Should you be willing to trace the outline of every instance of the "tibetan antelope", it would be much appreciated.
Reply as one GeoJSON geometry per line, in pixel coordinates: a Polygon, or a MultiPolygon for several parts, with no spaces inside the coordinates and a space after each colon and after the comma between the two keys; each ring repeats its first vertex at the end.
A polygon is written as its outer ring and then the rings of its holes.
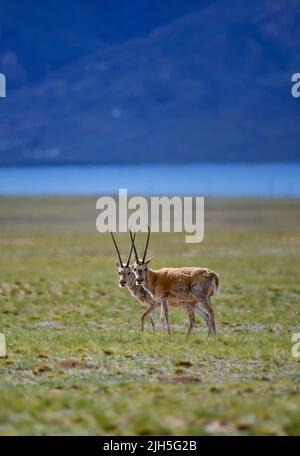
{"type": "Polygon", "coordinates": [[[211,296],[217,292],[219,285],[219,276],[214,272],[206,268],[194,267],[170,268],[164,268],[157,270],[150,269],[148,265],[152,258],[146,259],[150,235],[150,229],[148,226],[148,235],[142,260],[138,258],[135,242],[135,238],[131,232],[130,233],[135,259],[133,269],[135,276],[137,285],[142,285],[155,299],[159,300],[162,306],[162,311],[164,311],[168,332],[170,335],[170,328],[168,310],[170,300],[177,301],[185,301],[189,303],[188,305],[204,319],[208,326],[208,335],[216,335],[216,328],[213,309],[211,303],[211,296]],[[204,306],[205,311],[199,307],[204,306]]]}
{"type": "MultiPolygon", "coordinates": [[[[120,252],[112,232],[111,233],[112,239],[117,252],[119,262],[115,262],[118,269],[119,277],[119,286],[123,288],[127,287],[133,297],[139,301],[146,309],[141,316],[141,331],[144,331],[144,321],[147,315],[151,314],[151,322],[153,331],[155,331],[156,315],[156,308],[161,306],[161,302],[153,297],[142,285],[137,284],[135,275],[130,266],[130,261],[133,249],[133,243],[131,246],[130,252],[126,263],[123,263],[120,252]]],[[[168,305],[172,306],[185,305],[189,319],[188,335],[192,330],[195,323],[195,318],[193,308],[193,302],[187,303],[186,302],[180,303],[178,299],[175,300],[171,298],[168,305]]],[[[164,314],[162,311],[161,316],[163,327],[165,326],[164,314]]],[[[136,238],[134,234],[133,239],[136,238]]]]}

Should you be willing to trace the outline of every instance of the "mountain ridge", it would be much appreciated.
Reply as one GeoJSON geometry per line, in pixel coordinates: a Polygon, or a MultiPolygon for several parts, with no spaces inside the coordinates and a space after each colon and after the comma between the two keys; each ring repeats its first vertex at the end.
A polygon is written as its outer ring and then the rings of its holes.
{"type": "Polygon", "coordinates": [[[0,110],[0,165],[23,164],[119,163],[218,162],[298,161],[299,110],[296,100],[290,96],[290,78],[300,60],[294,52],[295,43],[300,43],[299,33],[291,10],[289,14],[290,28],[282,33],[281,21],[285,10],[273,7],[271,1],[264,8],[256,1],[244,8],[235,8],[230,0],[220,5],[213,5],[198,13],[188,14],[142,37],[93,52],[78,61],[52,73],[40,83],[19,89],[4,101],[7,107],[5,115],[0,110]]]}

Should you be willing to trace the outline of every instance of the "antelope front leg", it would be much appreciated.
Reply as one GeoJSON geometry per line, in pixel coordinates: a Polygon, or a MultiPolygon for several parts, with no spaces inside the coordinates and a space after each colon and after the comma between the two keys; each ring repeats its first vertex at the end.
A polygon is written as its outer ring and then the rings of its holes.
{"type": "Polygon", "coordinates": [[[162,299],[161,303],[162,303],[164,315],[167,327],[168,335],[172,334],[171,333],[169,320],[168,305],[168,298],[166,297],[162,299]]]}
{"type": "Polygon", "coordinates": [[[153,333],[155,332],[156,316],[156,312],[154,308],[151,313],[151,322],[153,333]]]}
{"type": "Polygon", "coordinates": [[[144,329],[144,321],[147,315],[155,309],[152,308],[154,307],[150,305],[143,313],[141,316],[141,330],[143,333],[144,329]]]}

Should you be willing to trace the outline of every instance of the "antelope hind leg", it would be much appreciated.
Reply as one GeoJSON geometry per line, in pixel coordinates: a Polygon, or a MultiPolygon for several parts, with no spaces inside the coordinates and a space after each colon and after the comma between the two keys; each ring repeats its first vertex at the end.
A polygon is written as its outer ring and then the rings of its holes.
{"type": "Polygon", "coordinates": [[[191,332],[195,324],[195,319],[194,310],[192,306],[188,305],[186,307],[189,319],[189,327],[188,329],[187,334],[188,336],[191,332]]]}
{"type": "Polygon", "coordinates": [[[214,312],[211,305],[210,304],[206,298],[207,297],[200,296],[202,297],[198,297],[198,303],[204,307],[207,312],[204,312],[198,305],[199,309],[197,312],[206,319],[205,316],[200,314],[199,311],[201,311],[205,313],[208,317],[209,318],[208,323],[208,335],[215,335],[216,333],[216,328],[214,318],[214,312]]]}
{"type": "Polygon", "coordinates": [[[213,334],[216,335],[216,326],[215,322],[214,311],[212,307],[210,297],[207,297],[206,300],[208,305],[211,310],[211,314],[210,314],[212,321],[213,334]]]}
{"type": "Polygon", "coordinates": [[[211,334],[210,321],[209,315],[204,311],[202,310],[198,304],[194,307],[194,311],[198,313],[205,321],[208,328],[208,331],[209,335],[211,334]]]}

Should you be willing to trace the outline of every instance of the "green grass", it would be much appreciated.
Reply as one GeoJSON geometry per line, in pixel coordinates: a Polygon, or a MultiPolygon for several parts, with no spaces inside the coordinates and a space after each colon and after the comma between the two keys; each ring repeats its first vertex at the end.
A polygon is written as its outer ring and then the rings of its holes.
{"type": "MultiPolygon", "coordinates": [[[[187,317],[183,311],[170,309],[172,337],[163,336],[160,326],[153,335],[148,323],[144,334],[139,332],[139,318],[142,308],[125,290],[118,288],[114,252],[109,235],[98,235],[95,230],[95,198],[0,198],[0,331],[7,336],[8,358],[0,360],[0,434],[98,434],[115,435],[182,434],[300,434],[300,360],[291,356],[291,334],[300,331],[300,213],[298,200],[209,200],[206,207],[205,241],[201,244],[185,244],[183,234],[153,234],[149,253],[154,254],[153,267],[193,265],[205,266],[219,272],[221,280],[221,294],[213,299],[218,333],[217,337],[208,339],[204,325],[199,320],[191,337],[186,338],[187,317]]],[[[127,236],[117,236],[125,254],[129,245],[127,236]]]]}

